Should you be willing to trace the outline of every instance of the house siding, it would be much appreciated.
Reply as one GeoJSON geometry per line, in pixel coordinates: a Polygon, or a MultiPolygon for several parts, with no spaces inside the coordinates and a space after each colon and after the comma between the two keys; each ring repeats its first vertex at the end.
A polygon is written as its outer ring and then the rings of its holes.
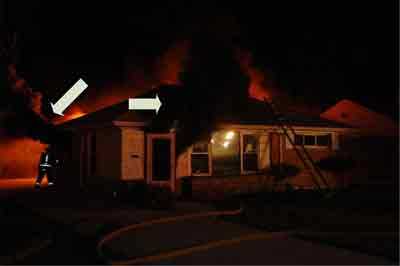
{"type": "Polygon", "coordinates": [[[227,177],[220,177],[216,178],[204,176],[192,177],[191,183],[192,187],[192,197],[196,199],[217,199],[222,198],[227,195],[252,193],[263,190],[271,188],[273,185],[272,180],[270,176],[262,175],[246,175],[227,177]]]}
{"type": "MultiPolygon", "coordinates": [[[[288,139],[282,134],[283,147],[282,152],[282,158],[284,163],[296,166],[301,170],[298,175],[288,178],[282,181],[292,185],[293,186],[301,188],[312,188],[316,187],[315,181],[313,179],[313,175],[311,171],[305,167],[302,161],[288,139]]],[[[321,160],[331,156],[335,154],[339,148],[339,134],[335,132],[323,132],[332,134],[332,143],[331,147],[318,147],[306,148],[307,152],[315,163],[321,160]]],[[[332,187],[339,185],[339,177],[331,173],[321,170],[321,172],[328,184],[332,187]]],[[[303,156],[303,158],[306,158],[304,152],[300,149],[298,149],[303,156]]],[[[319,180],[319,184],[323,186],[322,180],[319,180]]],[[[311,130],[305,133],[315,133],[311,130]]],[[[305,132],[298,131],[300,134],[305,132]]],[[[320,177],[315,177],[318,179],[320,177]]]]}
{"type": "Polygon", "coordinates": [[[96,130],[96,170],[95,177],[93,177],[95,183],[105,180],[111,181],[112,180],[117,180],[121,178],[121,149],[122,145],[121,138],[121,130],[116,127],[110,127],[96,130]]]}
{"type": "MultiPolygon", "coordinates": [[[[287,183],[297,188],[312,189],[316,187],[312,173],[304,165],[284,134],[276,132],[264,132],[259,135],[259,164],[260,174],[244,174],[236,176],[224,177],[202,176],[191,177],[190,181],[193,198],[216,198],[224,195],[238,193],[249,193],[265,189],[282,190],[286,189],[287,183]],[[273,176],[269,176],[263,172],[274,162],[278,163],[280,162],[297,166],[301,172],[295,176],[277,181],[273,176]]],[[[334,148],[338,148],[338,133],[332,133],[332,147],[328,148],[311,148],[307,150],[312,159],[316,162],[332,155],[336,152],[334,148]]],[[[325,171],[321,171],[330,186],[334,187],[341,184],[342,178],[325,171]]],[[[183,154],[181,158],[178,168],[184,170],[180,176],[185,176],[190,173],[190,165],[185,164],[191,154],[183,154]]],[[[318,184],[323,185],[320,179],[318,184]]],[[[250,133],[247,129],[245,133],[250,133]]]]}
{"type": "Polygon", "coordinates": [[[121,179],[125,181],[137,181],[145,179],[145,173],[144,169],[145,157],[145,135],[144,131],[138,129],[125,127],[127,128],[121,128],[121,138],[122,143],[121,156],[121,179]]]}
{"type": "Polygon", "coordinates": [[[176,174],[177,179],[191,175],[190,174],[190,161],[189,163],[190,158],[189,149],[185,150],[185,151],[178,155],[177,161],[177,165],[176,174]]]}
{"type": "Polygon", "coordinates": [[[260,134],[259,143],[259,169],[262,171],[267,169],[270,165],[270,153],[269,140],[268,135],[263,135],[265,134],[261,135],[260,134]]]}

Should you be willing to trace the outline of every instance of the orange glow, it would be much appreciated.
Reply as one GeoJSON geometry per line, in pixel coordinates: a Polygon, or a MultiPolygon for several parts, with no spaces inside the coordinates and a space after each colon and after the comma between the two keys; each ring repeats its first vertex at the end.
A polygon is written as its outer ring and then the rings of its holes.
{"type": "Polygon", "coordinates": [[[355,102],[345,99],[340,101],[335,105],[331,107],[327,110],[323,112],[320,116],[325,119],[338,122],[355,128],[361,129],[363,133],[371,135],[392,136],[398,136],[399,132],[399,125],[394,122],[393,120],[386,116],[369,109],[355,102]]]}
{"type": "Polygon", "coordinates": [[[81,111],[76,111],[78,112],[75,112],[69,116],[69,118],[70,120],[78,118],[87,114],[81,111]]]}
{"type": "MultiPolygon", "coordinates": [[[[0,179],[0,191],[2,190],[6,191],[15,190],[21,190],[32,189],[34,185],[36,178],[37,177],[33,177],[32,178],[28,178],[8,179],[0,179]]],[[[47,178],[43,179],[42,184],[43,185],[45,186],[47,182],[47,178]]]]}
{"type": "Polygon", "coordinates": [[[52,122],[57,124],[81,117],[87,114],[117,103],[140,94],[144,93],[153,88],[160,85],[165,84],[169,85],[180,84],[180,73],[183,71],[185,59],[187,58],[191,42],[186,40],[176,42],[172,45],[158,58],[152,62],[150,67],[139,66],[127,66],[127,72],[125,80],[120,83],[114,83],[106,84],[99,88],[95,88],[89,84],[89,87],[86,92],[86,97],[80,98],[71,106],[67,109],[63,117],[56,117],[52,122]]]}
{"type": "Polygon", "coordinates": [[[271,96],[270,89],[266,88],[266,79],[264,73],[253,65],[253,61],[251,53],[246,51],[241,50],[237,52],[237,57],[243,72],[249,77],[250,83],[248,89],[249,97],[259,100],[263,101],[265,97],[269,101],[271,100],[271,96]]]}
{"type": "Polygon", "coordinates": [[[33,140],[28,138],[6,138],[4,136],[0,142],[0,179],[9,178],[31,178],[36,177],[37,173],[37,168],[40,155],[47,145],[43,144],[38,141],[33,140]]]}
{"type": "Polygon", "coordinates": [[[187,58],[190,46],[190,42],[186,40],[178,42],[171,46],[161,57],[156,64],[157,74],[159,83],[164,84],[172,85],[176,84],[180,84],[180,73],[183,71],[185,59],[187,58]]]}
{"type": "Polygon", "coordinates": [[[53,122],[55,124],[63,123],[64,122],[81,117],[87,114],[77,105],[74,105],[67,109],[65,114],[63,115],[65,116],[57,116],[53,122]]]}
{"type": "Polygon", "coordinates": [[[20,76],[18,74],[15,64],[9,64],[8,67],[8,81],[11,87],[11,91],[20,97],[26,99],[29,104],[31,109],[36,113],[41,116],[42,119],[45,119],[41,112],[41,103],[42,95],[40,92],[34,91],[30,87],[26,80],[20,76]]]}

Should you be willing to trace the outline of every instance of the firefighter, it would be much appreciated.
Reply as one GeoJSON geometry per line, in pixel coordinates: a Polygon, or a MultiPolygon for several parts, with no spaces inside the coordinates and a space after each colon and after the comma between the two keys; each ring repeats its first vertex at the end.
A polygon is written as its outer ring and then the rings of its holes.
{"type": "Polygon", "coordinates": [[[38,172],[38,176],[35,183],[35,188],[40,188],[42,179],[43,179],[45,175],[47,175],[48,185],[49,187],[54,186],[55,176],[55,168],[59,161],[55,158],[54,154],[49,145],[44,152],[42,152],[39,163],[38,172]]]}

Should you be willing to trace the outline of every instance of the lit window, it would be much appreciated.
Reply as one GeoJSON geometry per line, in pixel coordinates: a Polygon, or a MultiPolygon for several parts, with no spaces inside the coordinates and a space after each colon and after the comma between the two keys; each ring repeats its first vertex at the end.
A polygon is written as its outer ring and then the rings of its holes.
{"type": "Polygon", "coordinates": [[[224,140],[223,145],[224,148],[228,148],[229,146],[229,141],[225,141],[224,140]]]}
{"type": "Polygon", "coordinates": [[[243,138],[243,170],[246,171],[257,171],[258,169],[258,137],[255,135],[244,135],[243,138]]]}
{"type": "Polygon", "coordinates": [[[227,131],[225,138],[226,140],[230,140],[234,138],[235,134],[233,131],[229,131],[228,133],[227,131]]]}
{"type": "Polygon", "coordinates": [[[212,154],[212,171],[213,175],[218,176],[235,175],[239,175],[241,167],[240,166],[240,138],[236,137],[238,136],[237,132],[229,131],[218,131],[213,134],[214,143],[211,144],[212,154]]]}
{"type": "Polygon", "coordinates": [[[210,174],[209,171],[209,160],[208,143],[203,141],[204,142],[199,142],[194,144],[192,149],[191,160],[192,175],[206,175],[210,174]]]}
{"type": "Polygon", "coordinates": [[[208,153],[208,143],[206,142],[198,142],[193,145],[193,153],[208,153]]]}

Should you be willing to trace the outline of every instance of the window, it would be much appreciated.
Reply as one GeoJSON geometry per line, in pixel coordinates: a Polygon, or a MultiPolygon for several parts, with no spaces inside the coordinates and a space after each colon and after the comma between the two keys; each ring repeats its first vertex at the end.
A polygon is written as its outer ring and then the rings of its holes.
{"type": "Polygon", "coordinates": [[[307,146],[311,146],[315,145],[315,136],[305,135],[304,138],[304,145],[307,146]]]}
{"type": "Polygon", "coordinates": [[[219,176],[236,175],[240,175],[241,170],[240,153],[240,136],[238,132],[232,131],[219,131],[214,133],[211,140],[212,156],[212,169],[213,175],[219,176]]]}
{"type": "Polygon", "coordinates": [[[204,141],[193,144],[191,158],[191,162],[192,174],[195,175],[206,175],[210,174],[209,171],[209,158],[208,143],[204,141]]]}
{"type": "Polygon", "coordinates": [[[332,140],[332,134],[313,135],[309,134],[296,134],[295,137],[295,145],[303,145],[307,147],[331,147],[332,140]]]}
{"type": "Polygon", "coordinates": [[[295,145],[302,145],[303,143],[303,136],[301,135],[297,135],[296,133],[295,138],[295,145]]]}
{"type": "Polygon", "coordinates": [[[257,171],[258,169],[258,137],[255,135],[244,135],[243,138],[243,170],[248,172],[253,171],[257,171]]]}
{"type": "Polygon", "coordinates": [[[328,135],[326,135],[316,136],[317,144],[316,142],[317,146],[330,146],[331,144],[331,137],[329,133],[328,135]]]}

